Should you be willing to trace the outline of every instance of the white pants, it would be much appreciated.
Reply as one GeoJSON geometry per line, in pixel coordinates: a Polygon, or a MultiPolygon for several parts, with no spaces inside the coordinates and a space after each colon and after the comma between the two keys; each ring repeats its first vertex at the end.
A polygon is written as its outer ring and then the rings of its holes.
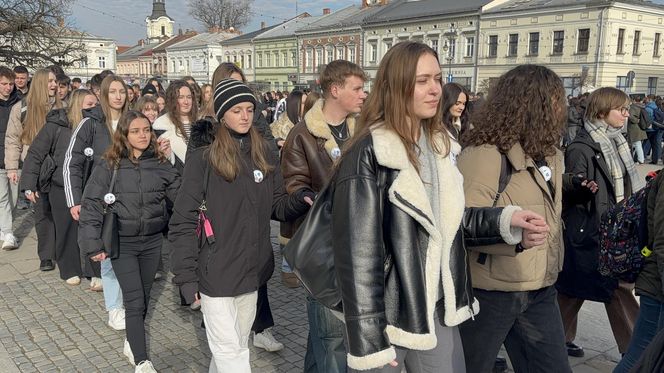
{"type": "Polygon", "coordinates": [[[250,352],[248,346],[248,340],[255,317],[257,301],[257,291],[234,297],[211,297],[201,294],[201,310],[203,315],[209,347],[212,353],[212,357],[208,373],[247,373],[251,373],[250,358],[250,352]]]}
{"type": "MultiPolygon", "coordinates": [[[[3,169],[0,169],[0,231],[4,234],[13,234],[12,226],[13,220],[13,212],[16,206],[18,194],[18,184],[11,183],[7,177],[7,171],[3,169]]],[[[20,177],[20,170],[19,175],[20,177]]]]}

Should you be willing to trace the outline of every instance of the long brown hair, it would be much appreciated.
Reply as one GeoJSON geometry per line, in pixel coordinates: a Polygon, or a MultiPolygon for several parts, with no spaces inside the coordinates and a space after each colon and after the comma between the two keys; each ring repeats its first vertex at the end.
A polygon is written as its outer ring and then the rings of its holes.
{"type": "MultiPolygon", "coordinates": [[[[113,82],[117,82],[121,83],[125,93],[128,89],[124,81],[121,77],[112,74],[104,78],[101,84],[100,91],[100,100],[101,108],[103,112],[105,117],[105,121],[110,134],[113,135],[112,116],[112,109],[110,105],[109,99],[110,87],[113,82]]],[[[129,103],[126,95],[123,105],[121,109],[121,115],[128,111],[129,103]]]]}
{"type": "Polygon", "coordinates": [[[488,144],[497,146],[500,152],[507,153],[515,143],[519,143],[527,155],[535,160],[542,160],[547,156],[555,155],[566,124],[567,114],[565,108],[566,97],[562,81],[555,72],[543,66],[529,64],[516,67],[501,76],[491,90],[487,100],[472,116],[473,127],[462,135],[463,146],[479,146],[488,144]]]}
{"type": "Polygon", "coordinates": [[[232,63],[228,62],[223,62],[216,68],[213,74],[212,79],[212,96],[210,100],[201,107],[201,117],[215,117],[214,107],[214,89],[220,81],[230,78],[233,73],[237,73],[242,77],[242,82],[246,84],[246,78],[243,72],[239,67],[232,63]]]}
{"type": "MultiPolygon", "coordinates": [[[[119,166],[121,158],[128,158],[132,163],[137,164],[138,159],[134,157],[133,148],[129,142],[127,137],[130,125],[135,119],[143,119],[150,123],[148,118],[140,112],[132,110],[122,114],[112,138],[112,146],[106,152],[103,157],[109,164],[111,168],[119,166]]],[[[157,137],[151,126],[151,136],[149,148],[153,149],[157,158],[162,162],[167,161],[166,157],[159,149],[157,142],[157,137]]]]}
{"type": "Polygon", "coordinates": [[[20,138],[22,145],[30,145],[38,133],[43,127],[46,121],[46,117],[49,111],[54,108],[61,108],[62,104],[57,95],[57,90],[54,97],[48,96],[48,86],[51,74],[55,75],[48,69],[41,69],[35,73],[32,79],[31,87],[25,99],[26,110],[26,114],[22,124],[23,129],[20,138]]]}
{"type": "Polygon", "coordinates": [[[96,97],[90,90],[84,89],[77,89],[72,92],[70,98],[69,102],[69,106],[67,110],[67,116],[69,124],[71,129],[75,129],[80,123],[83,117],[82,112],[82,108],[83,102],[88,95],[96,97]]]}
{"type": "Polygon", "coordinates": [[[188,137],[185,131],[183,122],[180,117],[181,115],[178,103],[179,90],[184,87],[188,88],[190,90],[192,97],[192,105],[191,110],[188,115],[190,125],[193,125],[197,119],[197,113],[198,109],[197,102],[197,94],[190,84],[183,80],[178,80],[171,83],[166,90],[166,103],[165,110],[169,118],[185,141],[188,141],[188,137]]]}
{"type": "MultiPolygon", "coordinates": [[[[229,182],[234,181],[241,169],[240,149],[238,144],[232,137],[230,132],[223,118],[222,118],[215,135],[215,139],[206,152],[207,157],[210,163],[219,175],[229,182]]],[[[253,163],[265,176],[275,168],[268,161],[266,152],[267,144],[256,128],[252,126],[249,131],[249,135],[251,142],[251,157],[253,163]]]]}
{"type": "Polygon", "coordinates": [[[407,41],[396,44],[390,49],[383,58],[378,69],[373,88],[364,105],[358,121],[357,135],[353,137],[350,143],[356,142],[368,134],[371,126],[377,124],[396,133],[404,145],[410,163],[419,171],[419,162],[417,153],[420,124],[433,151],[446,156],[449,150],[450,140],[447,131],[443,131],[441,109],[439,104],[436,113],[432,118],[418,120],[414,114],[411,106],[415,87],[418,61],[423,55],[430,54],[438,60],[437,53],[430,47],[422,43],[407,41]],[[438,136],[442,137],[445,149],[441,149],[438,143],[433,140],[438,136]]]}

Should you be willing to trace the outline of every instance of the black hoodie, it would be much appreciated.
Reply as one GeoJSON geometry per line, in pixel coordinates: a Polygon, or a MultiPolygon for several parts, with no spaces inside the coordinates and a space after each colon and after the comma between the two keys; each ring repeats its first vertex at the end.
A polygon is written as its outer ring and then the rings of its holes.
{"type": "Polygon", "coordinates": [[[0,100],[0,169],[5,169],[4,157],[5,153],[5,141],[4,141],[6,133],[11,110],[12,110],[13,105],[21,100],[21,97],[18,90],[15,87],[7,100],[0,100]]]}
{"type": "Polygon", "coordinates": [[[88,176],[88,171],[92,170],[93,166],[101,157],[110,145],[112,141],[111,134],[105,122],[105,117],[100,105],[89,109],[83,110],[83,119],[73,132],[72,136],[66,152],[63,167],[63,176],[66,201],[68,207],[80,205],[84,187],[84,183],[88,176]]]}
{"type": "Polygon", "coordinates": [[[47,113],[46,122],[42,130],[40,130],[29,148],[23,164],[23,170],[19,185],[20,191],[30,190],[35,191],[40,190],[38,183],[41,167],[47,155],[53,150],[52,156],[56,163],[56,167],[52,177],[52,184],[62,187],[64,186],[63,175],[63,165],[65,158],[65,154],[69,145],[71,136],[71,129],[68,121],[66,109],[56,109],[47,113]]]}

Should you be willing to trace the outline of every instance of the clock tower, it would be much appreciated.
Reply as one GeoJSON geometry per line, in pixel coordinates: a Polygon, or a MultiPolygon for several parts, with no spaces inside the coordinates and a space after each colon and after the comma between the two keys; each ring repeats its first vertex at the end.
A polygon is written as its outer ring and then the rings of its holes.
{"type": "Polygon", "coordinates": [[[165,0],[153,0],[153,5],[152,14],[146,18],[147,32],[148,41],[151,43],[156,42],[169,38],[173,36],[174,20],[166,14],[165,4],[165,0]]]}

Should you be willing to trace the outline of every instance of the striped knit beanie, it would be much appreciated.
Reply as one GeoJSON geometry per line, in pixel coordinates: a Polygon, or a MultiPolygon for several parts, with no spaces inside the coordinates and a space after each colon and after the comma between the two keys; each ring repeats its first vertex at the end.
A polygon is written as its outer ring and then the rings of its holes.
{"type": "Polygon", "coordinates": [[[255,108],[256,103],[256,99],[253,93],[249,87],[240,81],[233,79],[224,79],[216,85],[214,95],[214,109],[217,120],[221,121],[225,113],[234,106],[240,103],[247,102],[251,102],[255,108]]]}

